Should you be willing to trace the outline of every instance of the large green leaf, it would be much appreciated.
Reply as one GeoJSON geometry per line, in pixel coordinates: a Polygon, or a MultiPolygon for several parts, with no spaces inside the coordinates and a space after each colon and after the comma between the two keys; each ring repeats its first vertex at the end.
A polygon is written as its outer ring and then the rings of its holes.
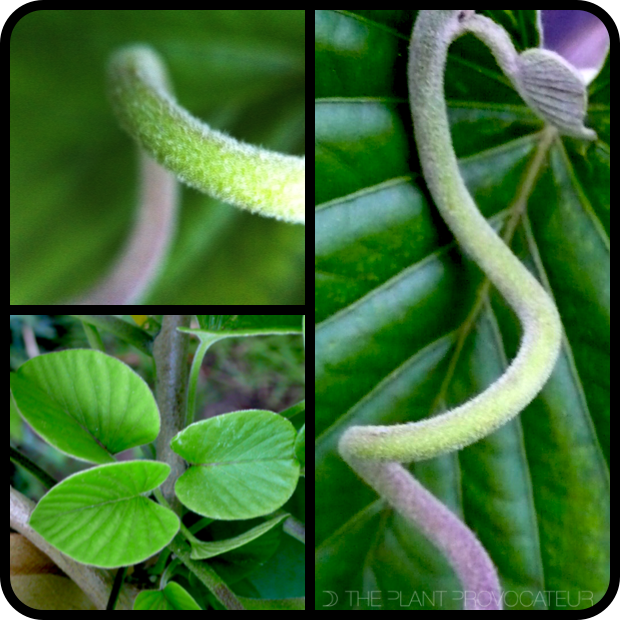
{"type": "Polygon", "coordinates": [[[211,518],[224,520],[247,519],[267,514],[279,508],[290,498],[296,487],[299,476],[299,464],[295,457],[294,450],[296,431],[290,421],[272,412],[256,410],[247,410],[226,414],[192,424],[173,438],[171,442],[172,449],[192,465],[176,482],[175,490],[180,501],[192,511],[211,518]]]}
{"type": "Polygon", "coordinates": [[[30,526],[55,547],[76,561],[104,568],[113,568],[142,562],[165,547],[177,533],[180,526],[178,517],[170,510],[148,499],[147,495],[154,489],[161,485],[170,473],[170,467],[165,463],[146,461],[130,461],[99,466],[70,476],[49,491],[38,503],[30,518],[30,526]]]}
{"type": "Polygon", "coordinates": [[[10,378],[11,389],[20,413],[45,440],[58,449],[76,458],[97,463],[114,462],[112,455],[127,449],[154,441],[159,433],[160,423],[159,413],[153,394],[142,378],[124,363],[99,351],[76,349],[46,354],[36,357],[23,364],[10,378]]]}
{"type": "MultiPolygon", "coordinates": [[[[415,11],[365,11],[323,10],[315,11],[316,307],[316,609],[380,608],[385,609],[458,609],[458,601],[423,598],[437,592],[459,590],[454,574],[436,549],[417,531],[387,509],[338,456],[337,441],[344,429],[353,424],[387,424],[419,420],[476,396],[501,374],[519,345],[520,325],[501,297],[485,289],[481,272],[459,251],[429,199],[419,167],[408,104],[406,60],[415,11]],[[339,593],[338,603],[330,608],[328,591],[339,593]]],[[[557,591],[587,607],[590,603],[579,595],[591,591],[597,601],[609,586],[609,491],[610,157],[609,132],[610,58],[589,87],[590,106],[585,124],[598,132],[598,140],[590,145],[569,138],[555,139],[539,161],[534,158],[542,140],[542,125],[519,98],[485,46],[469,34],[451,45],[445,83],[452,134],[462,173],[480,209],[499,230],[519,204],[528,203],[510,246],[551,292],[559,308],[566,334],[563,351],[551,380],[539,398],[513,422],[490,437],[455,454],[410,466],[418,478],[476,531],[498,566],[502,586],[510,592],[535,594],[536,599],[518,598],[517,609],[562,609],[557,591]]],[[[539,44],[535,11],[482,11],[506,27],[519,50],[539,44]]]]}

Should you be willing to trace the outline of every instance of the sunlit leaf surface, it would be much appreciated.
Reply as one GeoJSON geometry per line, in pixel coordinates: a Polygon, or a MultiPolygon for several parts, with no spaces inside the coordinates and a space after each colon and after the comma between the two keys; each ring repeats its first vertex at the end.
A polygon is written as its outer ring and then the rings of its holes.
{"type": "Polygon", "coordinates": [[[145,560],[159,551],[170,542],[179,530],[179,518],[170,510],[148,499],[146,495],[161,484],[169,476],[170,468],[166,463],[147,461],[130,461],[99,466],[73,475],[56,486],[41,499],[31,516],[30,526],[55,547],[76,561],[104,568],[112,568],[136,564],[145,560]]]}

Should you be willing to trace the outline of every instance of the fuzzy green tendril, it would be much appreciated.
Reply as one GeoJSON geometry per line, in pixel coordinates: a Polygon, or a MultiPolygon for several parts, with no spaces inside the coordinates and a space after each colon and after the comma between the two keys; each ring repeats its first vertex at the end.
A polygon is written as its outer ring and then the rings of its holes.
{"type": "Polygon", "coordinates": [[[502,294],[522,322],[523,332],[520,350],[504,374],[483,392],[471,400],[443,414],[420,421],[390,426],[353,426],[344,433],[339,442],[339,452],[353,470],[406,518],[414,523],[445,555],[462,583],[465,610],[501,610],[501,587],[495,566],[476,536],[464,523],[421,485],[401,464],[427,459],[454,451],[480,440],[520,413],[540,392],[552,372],[560,350],[562,329],[555,303],[546,291],[497,235],[478,210],[461,177],[451,138],[444,93],[444,74],[449,46],[453,40],[469,30],[489,46],[501,68],[530,107],[553,131],[588,140],[596,139],[595,132],[583,126],[587,100],[585,85],[577,71],[557,55],[545,50],[530,50],[518,55],[507,33],[491,20],[470,10],[423,10],[418,13],[411,40],[408,74],[411,107],[416,143],[425,180],[439,211],[461,246],[502,294]]]}
{"type": "Polygon", "coordinates": [[[294,223],[305,223],[305,158],[281,154],[244,143],[211,128],[191,115],[176,102],[172,95],[165,68],[157,54],[149,46],[135,45],[119,50],[112,58],[109,70],[109,90],[115,111],[122,125],[155,160],[174,173],[183,182],[218,199],[259,214],[294,223]]]}

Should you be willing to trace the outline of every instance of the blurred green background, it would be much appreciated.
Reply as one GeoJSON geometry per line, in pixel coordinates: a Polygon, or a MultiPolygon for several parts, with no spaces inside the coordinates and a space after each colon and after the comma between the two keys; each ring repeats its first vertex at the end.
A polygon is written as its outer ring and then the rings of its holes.
{"type": "MultiPolygon", "coordinates": [[[[106,64],[111,53],[120,46],[138,41],[152,45],[165,59],[178,101],[192,114],[244,141],[300,156],[305,153],[305,11],[39,10],[21,17],[13,31],[10,44],[10,72],[11,304],[55,304],[84,291],[105,273],[126,239],[134,218],[138,191],[137,148],[116,122],[106,95],[106,64]]],[[[178,229],[167,265],[145,303],[192,304],[304,304],[305,227],[250,215],[183,186],[178,229]]]]}

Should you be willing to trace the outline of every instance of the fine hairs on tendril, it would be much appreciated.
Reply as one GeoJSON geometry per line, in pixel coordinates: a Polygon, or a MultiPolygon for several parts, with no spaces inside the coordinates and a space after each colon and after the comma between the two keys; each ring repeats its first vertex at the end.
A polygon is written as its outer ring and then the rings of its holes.
{"type": "Polygon", "coordinates": [[[198,190],[241,208],[266,216],[293,223],[305,223],[305,157],[283,154],[245,143],[211,127],[193,116],[177,103],[172,93],[165,68],[158,54],[149,46],[137,44],[119,50],[112,58],[109,69],[110,96],[117,115],[123,127],[156,161],[175,173],[179,179],[198,190]]]}
{"type": "Polygon", "coordinates": [[[547,381],[554,367],[560,351],[562,327],[555,303],[540,283],[521,263],[481,215],[460,174],[451,138],[444,94],[444,75],[450,43],[466,32],[472,32],[490,47],[499,64],[528,105],[542,100],[542,108],[533,110],[549,124],[551,131],[593,140],[595,133],[583,126],[586,101],[584,84],[571,69],[545,54],[543,58],[533,58],[531,51],[519,56],[505,31],[491,20],[472,11],[450,10],[420,10],[411,37],[408,73],[410,100],[415,136],[424,178],[438,209],[462,248],[477,264],[514,310],[521,323],[523,332],[519,351],[503,375],[478,396],[449,411],[422,421],[390,426],[354,426],[346,430],[339,441],[339,453],[356,473],[400,513],[424,533],[445,555],[469,596],[464,599],[464,610],[502,610],[501,589],[496,567],[475,534],[455,515],[421,485],[401,464],[430,458],[457,450],[485,437],[517,415],[536,397],[547,381]],[[568,109],[568,114],[549,112],[536,75],[542,61],[567,84],[560,106],[568,109]]]}

